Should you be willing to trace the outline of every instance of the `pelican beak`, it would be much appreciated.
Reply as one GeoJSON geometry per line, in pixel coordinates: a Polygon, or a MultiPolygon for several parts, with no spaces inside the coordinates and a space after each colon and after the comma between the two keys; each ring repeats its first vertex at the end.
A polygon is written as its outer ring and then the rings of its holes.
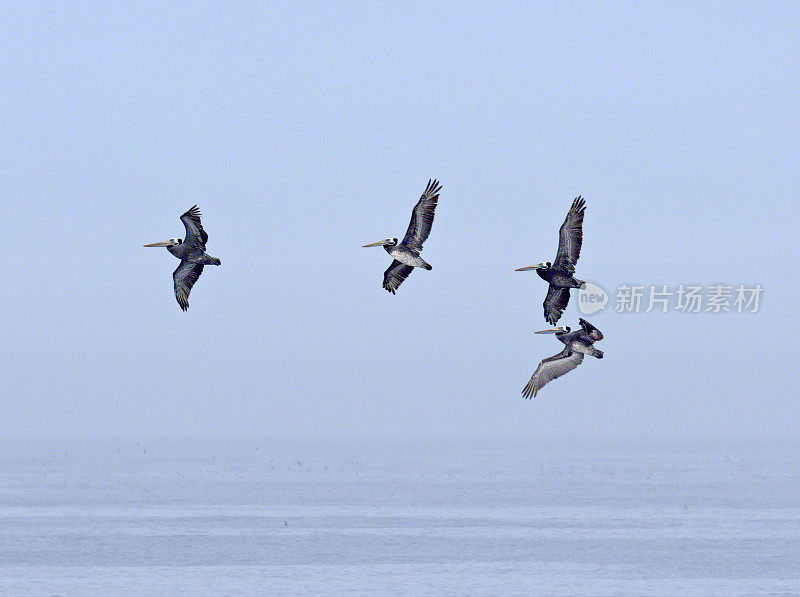
{"type": "Polygon", "coordinates": [[[142,245],[145,247],[168,247],[173,245],[174,243],[170,240],[166,240],[168,241],[163,241],[150,244],[142,245]]]}
{"type": "Polygon", "coordinates": [[[377,242],[361,246],[364,248],[376,246],[380,246],[385,244],[385,241],[382,240],[377,242]]]}
{"type": "Polygon", "coordinates": [[[528,266],[516,269],[515,271],[528,271],[535,270],[539,269],[543,267],[541,264],[536,264],[538,265],[528,266]]]}
{"type": "Polygon", "coordinates": [[[557,333],[563,331],[564,331],[562,327],[556,327],[554,328],[548,329],[534,332],[534,333],[539,334],[557,333]]]}

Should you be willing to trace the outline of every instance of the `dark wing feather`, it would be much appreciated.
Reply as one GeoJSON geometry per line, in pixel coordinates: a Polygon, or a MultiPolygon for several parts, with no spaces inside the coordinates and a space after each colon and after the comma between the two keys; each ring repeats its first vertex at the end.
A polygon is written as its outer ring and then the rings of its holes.
{"type": "Polygon", "coordinates": [[[538,392],[544,385],[576,368],[583,361],[583,354],[571,351],[567,346],[561,353],[542,360],[534,373],[522,392],[524,398],[529,399],[536,396],[538,392]]]}
{"type": "Polygon", "coordinates": [[[420,253],[423,244],[430,234],[441,186],[437,180],[430,180],[423,194],[414,208],[408,229],[402,243],[420,253]]]}
{"type": "Polygon", "coordinates": [[[545,298],[543,303],[544,311],[544,316],[547,322],[555,325],[562,315],[569,302],[569,289],[555,286],[550,284],[545,298]]]}
{"type": "Polygon", "coordinates": [[[203,271],[204,266],[201,264],[196,264],[185,261],[181,262],[173,274],[175,295],[178,303],[183,311],[188,310],[188,297],[191,290],[203,271]]]}
{"type": "Polygon", "coordinates": [[[201,213],[196,205],[185,212],[180,218],[184,225],[186,230],[186,238],[184,242],[200,247],[204,249],[208,239],[208,235],[204,230],[201,223],[201,213]]]}
{"type": "Polygon", "coordinates": [[[384,273],[383,288],[394,295],[396,290],[401,284],[410,274],[414,270],[413,266],[403,264],[394,259],[390,265],[384,273]]]}
{"type": "Polygon", "coordinates": [[[579,258],[582,242],[582,226],[585,209],[585,201],[580,195],[574,201],[560,229],[559,238],[559,244],[557,254],[553,264],[554,268],[561,269],[571,274],[575,272],[575,266],[579,258]]]}
{"type": "Polygon", "coordinates": [[[604,336],[601,331],[594,326],[583,318],[579,318],[580,324],[585,334],[590,342],[596,342],[602,340],[604,336]]]}

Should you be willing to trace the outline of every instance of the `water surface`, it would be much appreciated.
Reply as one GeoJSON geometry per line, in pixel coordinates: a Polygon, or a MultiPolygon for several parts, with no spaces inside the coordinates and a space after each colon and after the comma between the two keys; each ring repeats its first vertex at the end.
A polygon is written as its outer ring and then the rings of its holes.
{"type": "Polygon", "coordinates": [[[17,440],[0,442],[0,594],[29,595],[346,593],[636,595],[800,595],[800,448],[797,441],[782,439],[548,439],[455,437],[379,439],[355,438],[200,440],[17,440]]]}

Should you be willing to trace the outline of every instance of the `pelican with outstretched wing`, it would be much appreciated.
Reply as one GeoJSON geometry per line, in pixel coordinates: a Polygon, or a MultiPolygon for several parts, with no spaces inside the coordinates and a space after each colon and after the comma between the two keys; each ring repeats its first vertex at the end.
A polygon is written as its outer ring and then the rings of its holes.
{"type": "Polygon", "coordinates": [[[560,353],[542,360],[522,392],[523,397],[527,399],[535,397],[540,389],[549,382],[562,376],[571,371],[583,362],[584,353],[599,359],[603,359],[603,352],[595,348],[593,344],[603,339],[602,332],[583,318],[578,318],[582,329],[571,332],[569,327],[560,326],[555,328],[536,332],[537,334],[544,333],[554,333],[557,339],[566,345],[560,353]]]}
{"type": "Polygon", "coordinates": [[[399,244],[397,238],[391,238],[362,246],[364,247],[383,246],[387,253],[393,257],[393,261],[384,273],[383,288],[394,295],[397,289],[417,266],[430,271],[433,267],[420,257],[423,244],[430,234],[441,187],[437,180],[429,180],[427,187],[414,208],[406,234],[399,244]]]}
{"type": "Polygon", "coordinates": [[[205,265],[220,265],[222,261],[205,253],[208,236],[201,223],[201,214],[196,205],[184,213],[180,218],[186,229],[186,239],[174,238],[160,242],[144,245],[144,247],[166,247],[170,253],[181,260],[173,275],[175,296],[180,308],[185,312],[188,308],[188,297],[192,288],[202,273],[205,265]]]}
{"type": "Polygon", "coordinates": [[[574,277],[575,267],[579,257],[583,238],[582,227],[585,209],[585,200],[579,195],[574,201],[560,229],[558,250],[554,262],[542,262],[536,265],[520,268],[515,271],[526,271],[535,270],[540,277],[549,283],[548,291],[543,303],[544,315],[547,322],[554,325],[561,317],[568,304],[570,288],[583,288],[585,282],[574,277]]]}

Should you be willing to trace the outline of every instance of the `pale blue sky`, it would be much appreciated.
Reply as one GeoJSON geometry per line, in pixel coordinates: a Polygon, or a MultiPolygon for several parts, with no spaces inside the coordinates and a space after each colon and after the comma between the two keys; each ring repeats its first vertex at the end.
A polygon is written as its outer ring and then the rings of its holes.
{"type": "MultiPolygon", "coordinates": [[[[3,357],[0,363],[0,435],[220,435],[335,432],[644,433],[790,433],[798,430],[798,191],[800,184],[800,9],[796,3],[479,4],[277,3],[54,4],[24,2],[0,7],[0,139],[3,357]],[[547,386],[532,404],[519,393],[539,361],[559,351],[557,340],[530,333],[545,326],[541,306],[546,287],[536,275],[512,270],[554,257],[558,228],[574,195],[587,198],[583,253],[576,274],[613,290],[618,284],[761,283],[765,289],[759,314],[601,313],[589,318],[606,334],[604,361],[588,360],[578,370],[547,386]],[[435,223],[423,255],[435,269],[415,272],[393,297],[380,287],[389,256],[360,245],[405,232],[412,206],[431,176],[444,184],[435,223]],[[178,215],[197,202],[220,268],[208,268],[192,292],[188,314],[180,311],[172,293],[173,256],[141,245],[184,234],[178,215]]],[[[560,323],[576,325],[575,298],[560,323]]]]}

